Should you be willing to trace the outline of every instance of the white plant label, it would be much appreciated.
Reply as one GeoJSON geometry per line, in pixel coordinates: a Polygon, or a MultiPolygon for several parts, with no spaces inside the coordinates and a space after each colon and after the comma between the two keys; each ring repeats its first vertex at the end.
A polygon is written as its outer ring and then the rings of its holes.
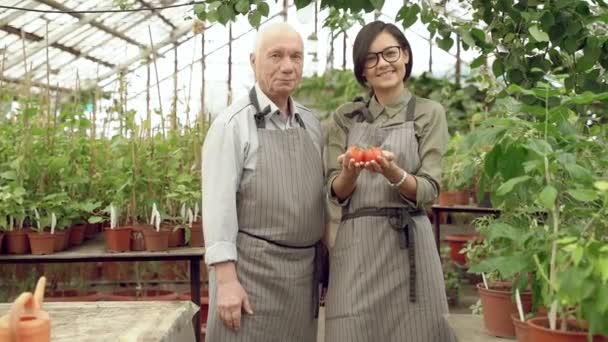
{"type": "Polygon", "coordinates": [[[182,218],[186,218],[186,206],[184,202],[181,207],[180,214],[182,218]]]}
{"type": "Polygon", "coordinates": [[[189,207],[187,213],[188,218],[187,216],[189,227],[192,228],[193,220],[194,218],[192,210],[189,207]]]}
{"type": "Polygon", "coordinates": [[[484,285],[485,289],[488,289],[488,286],[487,281],[485,275],[486,274],[482,272],[482,278],[484,285]]]}
{"type": "Polygon", "coordinates": [[[518,288],[516,288],[516,303],[519,315],[521,321],[524,322],[524,316],[520,293],[518,288]]]}
{"type": "Polygon", "coordinates": [[[115,229],[116,225],[117,217],[116,213],[116,209],[114,207],[112,203],[110,206],[110,227],[111,229],[115,229]]]}
{"type": "Polygon", "coordinates": [[[34,211],[36,219],[36,224],[38,228],[39,230],[40,228],[40,216],[38,211],[37,208],[34,208],[34,211]]]}
{"type": "Polygon", "coordinates": [[[51,234],[54,234],[55,229],[57,221],[56,215],[53,211],[51,214],[51,234]]]}
{"type": "Polygon", "coordinates": [[[196,204],[195,202],[194,215],[194,219],[196,220],[198,216],[199,208],[198,201],[196,204]]]}

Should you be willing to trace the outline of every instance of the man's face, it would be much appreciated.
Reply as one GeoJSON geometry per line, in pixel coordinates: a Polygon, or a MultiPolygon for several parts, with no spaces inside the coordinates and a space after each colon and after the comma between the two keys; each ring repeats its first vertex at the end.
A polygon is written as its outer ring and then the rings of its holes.
{"type": "Polygon", "coordinates": [[[257,53],[251,54],[251,63],[255,73],[257,82],[264,93],[271,98],[284,97],[288,97],[294,92],[302,78],[303,62],[303,44],[299,35],[294,32],[270,32],[263,38],[258,47],[257,53]]]}

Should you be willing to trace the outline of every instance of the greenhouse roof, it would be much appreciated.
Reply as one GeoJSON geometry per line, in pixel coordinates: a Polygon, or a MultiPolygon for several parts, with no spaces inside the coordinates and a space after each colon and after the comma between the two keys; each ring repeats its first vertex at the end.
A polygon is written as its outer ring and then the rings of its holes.
{"type": "Polygon", "coordinates": [[[50,86],[67,89],[74,88],[79,80],[81,85],[90,85],[114,79],[121,70],[129,70],[154,52],[161,56],[192,37],[192,21],[185,20],[189,7],[172,7],[155,10],[151,9],[172,6],[177,0],[134,0],[133,12],[94,12],[100,10],[117,9],[112,0],[89,1],[81,0],[3,0],[0,9],[0,56],[2,68],[1,78],[5,81],[16,82],[30,78],[32,86],[47,86],[47,60],[50,86]],[[90,10],[94,13],[78,13],[90,10]],[[5,7],[17,7],[22,9],[14,9],[5,7]]]}

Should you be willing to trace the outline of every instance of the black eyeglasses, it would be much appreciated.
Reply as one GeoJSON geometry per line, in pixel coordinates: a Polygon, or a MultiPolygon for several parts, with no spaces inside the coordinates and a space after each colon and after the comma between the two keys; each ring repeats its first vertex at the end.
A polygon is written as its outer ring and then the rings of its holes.
{"type": "Polygon", "coordinates": [[[378,64],[380,54],[384,60],[389,63],[393,63],[399,60],[401,52],[401,46],[391,46],[386,48],[379,52],[368,53],[368,54],[365,60],[365,68],[369,69],[374,67],[378,64]]]}

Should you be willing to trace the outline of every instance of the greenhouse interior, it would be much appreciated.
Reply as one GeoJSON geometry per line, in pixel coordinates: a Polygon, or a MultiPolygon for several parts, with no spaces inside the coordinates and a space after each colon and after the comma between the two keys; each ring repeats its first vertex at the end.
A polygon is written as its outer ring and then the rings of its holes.
{"type": "Polygon", "coordinates": [[[601,0],[73,0],[0,0],[0,342],[27,341],[228,341],[335,342],[368,341],[459,342],[516,340],[522,342],[608,341],[608,2],[601,0]]]}

